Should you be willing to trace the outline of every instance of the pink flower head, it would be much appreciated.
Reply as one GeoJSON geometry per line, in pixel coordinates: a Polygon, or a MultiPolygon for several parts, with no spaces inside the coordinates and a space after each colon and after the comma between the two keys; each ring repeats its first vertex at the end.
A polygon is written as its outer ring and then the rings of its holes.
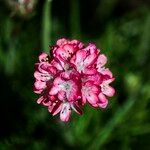
{"type": "Polygon", "coordinates": [[[107,57],[103,54],[101,54],[99,49],[97,49],[96,45],[90,43],[87,46],[77,40],[69,40],[64,38],[58,40],[55,45],[51,48],[52,52],[52,56],[45,53],[42,53],[39,57],[39,61],[35,65],[35,69],[34,76],[35,80],[34,87],[34,92],[41,95],[37,102],[37,103],[42,105],[48,107],[48,111],[53,115],[60,114],[61,121],[68,122],[70,119],[72,110],[81,115],[82,113],[81,107],[87,104],[89,104],[95,108],[106,108],[108,104],[108,97],[112,97],[115,92],[114,88],[109,85],[114,81],[113,73],[107,68],[104,67],[107,62],[107,57]]]}

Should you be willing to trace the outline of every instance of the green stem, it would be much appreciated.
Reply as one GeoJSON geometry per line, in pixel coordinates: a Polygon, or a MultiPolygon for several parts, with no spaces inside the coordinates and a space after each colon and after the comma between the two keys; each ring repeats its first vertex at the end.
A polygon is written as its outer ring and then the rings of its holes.
{"type": "Polygon", "coordinates": [[[50,25],[52,25],[51,12],[51,2],[53,1],[49,0],[46,0],[44,4],[43,10],[43,14],[42,27],[42,45],[43,51],[48,52],[49,50],[49,46],[51,42],[51,30],[52,26],[50,25]]]}

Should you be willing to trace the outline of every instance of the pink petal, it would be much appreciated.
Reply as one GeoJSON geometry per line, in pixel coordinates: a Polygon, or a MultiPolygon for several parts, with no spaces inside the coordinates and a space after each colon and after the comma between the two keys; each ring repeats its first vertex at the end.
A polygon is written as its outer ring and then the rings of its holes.
{"type": "Polygon", "coordinates": [[[43,53],[39,55],[39,61],[42,62],[46,62],[48,59],[48,54],[44,53],[43,53]]]}
{"type": "Polygon", "coordinates": [[[56,77],[53,83],[53,84],[58,86],[64,82],[61,78],[62,77],[56,77]]]}
{"type": "Polygon", "coordinates": [[[60,63],[55,60],[53,60],[52,59],[51,64],[59,70],[63,70],[63,69],[60,63]]]}
{"type": "Polygon", "coordinates": [[[94,84],[91,88],[91,91],[96,94],[98,94],[100,91],[100,89],[95,85],[94,84]]]}
{"type": "Polygon", "coordinates": [[[104,69],[106,68],[98,68],[97,71],[101,73],[103,75],[108,75],[111,79],[113,77],[112,73],[108,68],[104,69]]]}
{"type": "Polygon", "coordinates": [[[47,73],[43,74],[45,73],[41,73],[37,71],[34,72],[34,77],[38,80],[44,81],[45,82],[53,78],[52,75],[51,75],[47,73]]]}
{"type": "Polygon", "coordinates": [[[65,44],[63,48],[68,55],[71,54],[73,54],[75,50],[74,49],[72,45],[66,44],[66,46],[65,44]]]}
{"type": "Polygon", "coordinates": [[[95,44],[90,43],[85,49],[85,50],[90,52],[90,54],[94,54],[92,53],[98,54],[98,49],[97,49],[95,44]]]}
{"type": "Polygon", "coordinates": [[[75,46],[76,48],[80,49],[84,47],[84,44],[77,40],[71,40],[70,43],[71,44],[75,46]]]}
{"type": "Polygon", "coordinates": [[[48,73],[52,71],[48,69],[52,67],[50,64],[49,64],[45,62],[43,62],[39,64],[38,69],[41,73],[48,73]]]}
{"type": "Polygon", "coordinates": [[[46,87],[46,82],[38,81],[37,80],[34,84],[35,88],[38,90],[45,89],[46,87]]]}
{"type": "Polygon", "coordinates": [[[85,50],[79,50],[78,52],[77,50],[75,63],[76,65],[81,63],[86,57],[87,53],[85,50]]]}
{"type": "Polygon", "coordinates": [[[73,101],[77,99],[78,97],[78,87],[75,82],[71,81],[69,81],[69,83],[71,87],[71,89],[66,91],[66,94],[68,101],[73,101]]]}
{"type": "Polygon", "coordinates": [[[47,72],[54,75],[56,74],[57,70],[54,66],[48,66],[47,68],[47,72]]]}
{"type": "Polygon", "coordinates": [[[115,79],[116,78],[113,78],[103,81],[103,83],[108,84],[112,83],[115,79]]]}
{"type": "Polygon", "coordinates": [[[60,76],[65,79],[70,79],[70,77],[71,71],[65,71],[61,73],[60,76]]]}
{"type": "Polygon", "coordinates": [[[40,104],[41,104],[41,103],[44,99],[44,97],[42,95],[39,99],[38,97],[37,103],[40,104]]]}
{"type": "Polygon", "coordinates": [[[42,90],[38,90],[34,89],[34,93],[39,94],[40,94],[44,91],[42,90]]]}
{"type": "Polygon", "coordinates": [[[58,93],[59,89],[59,87],[55,86],[53,86],[50,91],[49,94],[52,95],[56,95],[58,93]]]}
{"type": "Polygon", "coordinates": [[[60,61],[67,60],[68,57],[66,51],[61,47],[57,49],[56,49],[54,53],[55,53],[55,57],[60,61]]]}
{"type": "Polygon", "coordinates": [[[100,74],[98,73],[97,73],[87,76],[86,80],[87,78],[87,81],[93,81],[93,84],[99,85],[101,83],[102,79],[100,74]]]}
{"type": "Polygon", "coordinates": [[[97,104],[98,100],[98,96],[96,94],[92,93],[88,93],[88,96],[86,96],[87,99],[90,104],[93,105],[97,104]]]}
{"type": "Polygon", "coordinates": [[[110,97],[112,97],[115,93],[115,89],[112,87],[108,85],[103,88],[102,89],[102,93],[110,97]]]}
{"type": "Polygon", "coordinates": [[[69,103],[64,103],[63,102],[62,107],[60,114],[60,119],[65,122],[69,121],[71,113],[71,107],[69,103]]]}
{"type": "Polygon", "coordinates": [[[101,92],[98,96],[99,98],[99,104],[98,102],[99,107],[104,108],[106,108],[108,104],[108,101],[106,97],[105,98],[105,94],[104,96],[101,92]]]}
{"type": "Polygon", "coordinates": [[[83,72],[83,73],[88,75],[92,75],[97,73],[97,70],[94,68],[85,68],[83,72]]]}
{"type": "Polygon", "coordinates": [[[103,54],[99,55],[99,56],[97,60],[97,68],[104,66],[107,62],[107,57],[103,54]]]}
{"type": "Polygon", "coordinates": [[[68,40],[64,38],[57,40],[56,44],[59,46],[63,46],[61,45],[67,44],[68,40]]]}
{"type": "Polygon", "coordinates": [[[93,64],[96,60],[97,55],[94,53],[86,57],[86,60],[85,58],[84,63],[86,67],[93,64]]]}
{"type": "Polygon", "coordinates": [[[92,81],[88,81],[87,83],[86,81],[86,85],[85,83],[86,87],[90,87],[90,91],[93,93],[98,94],[100,91],[99,87],[93,84],[95,83],[92,81]]]}
{"type": "Polygon", "coordinates": [[[34,76],[37,80],[41,80],[41,73],[37,71],[34,72],[34,76]]]}
{"type": "Polygon", "coordinates": [[[59,91],[58,94],[58,99],[62,101],[64,101],[66,98],[66,92],[62,91],[59,91]]]}

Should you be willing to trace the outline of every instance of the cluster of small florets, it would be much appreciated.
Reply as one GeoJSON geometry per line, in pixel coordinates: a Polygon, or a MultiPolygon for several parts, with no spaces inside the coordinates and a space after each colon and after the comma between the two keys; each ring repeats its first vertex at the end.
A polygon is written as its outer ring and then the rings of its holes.
{"type": "Polygon", "coordinates": [[[60,119],[65,122],[69,121],[71,114],[72,110],[79,114],[83,114],[82,113],[81,107],[88,103],[92,106],[96,108],[106,108],[108,101],[107,97],[112,97],[116,91],[109,84],[114,81],[114,78],[111,71],[103,66],[107,63],[107,57],[103,54],[101,54],[100,50],[93,44],[84,45],[84,44],[77,40],[59,39],[56,44],[51,48],[51,52],[52,52],[51,56],[43,52],[39,57],[39,62],[35,64],[35,70],[34,75],[35,79],[34,88],[34,92],[42,96],[37,100],[37,103],[48,107],[48,111],[53,115],[60,113],[60,119]]]}

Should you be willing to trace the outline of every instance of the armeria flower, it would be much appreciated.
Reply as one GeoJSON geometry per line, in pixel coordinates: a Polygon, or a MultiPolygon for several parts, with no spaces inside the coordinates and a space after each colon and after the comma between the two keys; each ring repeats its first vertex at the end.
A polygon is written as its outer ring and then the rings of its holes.
{"type": "Polygon", "coordinates": [[[115,92],[114,88],[108,85],[113,82],[115,78],[113,76],[112,72],[107,68],[104,67],[107,62],[107,57],[103,54],[101,54],[99,49],[96,48],[96,45],[90,43],[87,46],[77,40],[68,40],[63,38],[58,40],[55,45],[51,47],[52,56],[45,53],[42,53],[39,57],[39,61],[35,65],[35,69],[34,76],[35,80],[34,87],[34,92],[41,95],[37,101],[37,103],[42,105],[48,107],[48,111],[54,116],[55,115],[60,114],[60,119],[65,122],[69,121],[71,116],[72,110],[81,115],[82,113],[81,107],[89,103],[92,107],[99,108],[106,108],[108,104],[108,97],[112,97],[115,92]]]}

